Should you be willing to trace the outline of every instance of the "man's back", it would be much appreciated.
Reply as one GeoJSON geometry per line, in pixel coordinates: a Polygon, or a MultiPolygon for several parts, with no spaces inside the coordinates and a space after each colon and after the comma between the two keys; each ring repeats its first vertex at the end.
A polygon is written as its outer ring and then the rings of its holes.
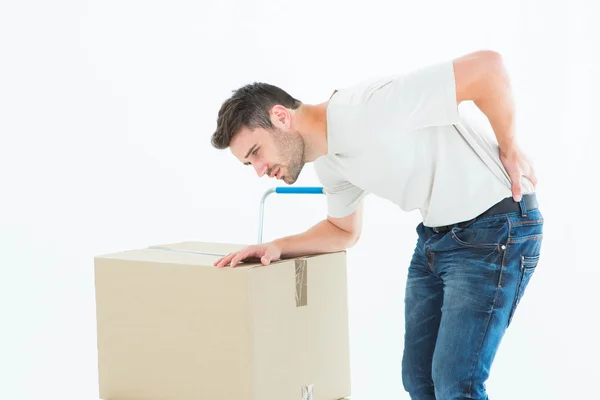
{"type": "MultiPolygon", "coordinates": [[[[329,215],[340,218],[353,213],[366,193],[371,193],[391,201],[405,211],[420,210],[425,226],[448,225],[473,218],[504,198],[511,196],[511,182],[499,158],[498,146],[489,125],[477,124],[472,114],[461,115],[456,105],[455,85],[452,62],[444,62],[406,74],[367,80],[348,88],[338,89],[329,102],[327,113],[328,138],[328,153],[315,161],[315,168],[328,197],[329,215]]],[[[523,193],[533,192],[533,186],[523,177],[523,193]]]]}

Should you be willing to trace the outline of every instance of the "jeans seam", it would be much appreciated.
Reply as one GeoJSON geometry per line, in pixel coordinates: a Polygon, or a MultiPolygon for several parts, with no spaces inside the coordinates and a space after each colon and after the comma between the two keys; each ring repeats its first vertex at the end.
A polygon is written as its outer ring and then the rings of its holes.
{"type": "Polygon", "coordinates": [[[509,239],[509,243],[523,243],[529,241],[536,240],[540,240],[544,239],[542,234],[537,234],[535,235],[531,235],[523,236],[516,238],[509,239]]]}
{"type": "Polygon", "coordinates": [[[490,312],[488,318],[485,331],[482,338],[476,355],[474,358],[472,367],[470,375],[469,386],[469,396],[473,396],[473,391],[474,373],[477,363],[481,355],[481,351],[486,338],[489,332],[490,322],[492,318],[494,309],[496,307],[500,290],[505,266],[506,254],[509,251],[507,246],[505,250],[502,254],[502,260],[500,264],[500,275],[498,281],[498,283],[490,312]]]}
{"type": "Polygon", "coordinates": [[[497,248],[497,244],[488,243],[482,244],[471,244],[461,241],[452,231],[451,235],[455,242],[460,246],[467,248],[488,249],[497,248]]]}
{"type": "Polygon", "coordinates": [[[512,224],[515,225],[541,225],[544,223],[544,219],[540,219],[538,220],[533,220],[517,221],[513,221],[512,224]]]}
{"type": "Polygon", "coordinates": [[[525,275],[525,271],[523,266],[522,259],[520,264],[518,280],[515,295],[513,299],[511,307],[509,312],[509,316],[506,328],[507,328],[511,325],[512,319],[516,309],[517,304],[519,295],[524,279],[525,275]]]}

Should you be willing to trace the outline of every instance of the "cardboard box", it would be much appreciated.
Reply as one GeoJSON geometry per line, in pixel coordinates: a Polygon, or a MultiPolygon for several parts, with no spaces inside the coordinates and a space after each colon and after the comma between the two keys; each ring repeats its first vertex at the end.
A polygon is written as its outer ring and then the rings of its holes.
{"type": "Polygon", "coordinates": [[[107,400],[336,400],[350,395],[350,375],[346,272],[346,253],[342,252],[278,261],[266,267],[259,264],[242,264],[238,267],[220,269],[212,265],[221,256],[245,247],[241,245],[194,242],[183,242],[95,257],[95,272],[100,398],[107,400]]]}

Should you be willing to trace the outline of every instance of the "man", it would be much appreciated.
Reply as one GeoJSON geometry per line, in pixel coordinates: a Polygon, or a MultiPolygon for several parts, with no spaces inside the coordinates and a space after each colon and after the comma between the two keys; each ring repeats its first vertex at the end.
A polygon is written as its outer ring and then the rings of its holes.
{"type": "Polygon", "coordinates": [[[419,209],[424,221],[417,226],[418,240],[408,271],[405,299],[405,343],[402,364],[404,386],[413,400],[487,399],[485,385],[496,352],[539,259],[542,237],[543,219],[535,195],[536,178],[532,166],[519,149],[515,137],[515,114],[509,78],[501,56],[494,51],[478,51],[405,74],[370,80],[335,91],[328,101],[314,105],[303,104],[279,88],[263,83],[251,84],[237,90],[221,107],[212,143],[218,149],[229,148],[241,163],[253,166],[259,176],[267,175],[293,185],[306,162],[312,162],[327,195],[328,217],[303,233],[252,246],[218,260],[214,265],[234,267],[243,260],[258,259],[265,265],[280,258],[340,251],[353,246],[360,236],[362,221],[362,201],[368,192],[392,201],[405,211],[419,209]],[[486,117],[494,133],[487,136],[459,114],[458,104],[470,100],[486,117]]]}

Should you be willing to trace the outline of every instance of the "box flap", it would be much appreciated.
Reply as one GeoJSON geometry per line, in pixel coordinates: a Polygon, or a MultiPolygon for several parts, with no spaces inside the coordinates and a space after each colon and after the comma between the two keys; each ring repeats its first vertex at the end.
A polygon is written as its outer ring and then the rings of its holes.
{"type": "MultiPolygon", "coordinates": [[[[113,259],[159,263],[182,264],[194,266],[208,266],[213,267],[214,262],[220,258],[232,252],[240,250],[248,245],[221,243],[193,242],[181,242],[170,244],[149,246],[148,248],[130,250],[114,253],[101,255],[94,257],[97,259],[113,259]]],[[[244,263],[240,265],[240,269],[244,269],[253,266],[260,265],[260,263],[244,263]]]]}
{"type": "MultiPolygon", "coordinates": [[[[129,250],[120,252],[96,256],[97,259],[114,259],[149,262],[161,263],[182,264],[196,266],[208,266],[213,267],[214,262],[220,258],[227,255],[232,252],[238,251],[248,246],[247,244],[220,243],[191,241],[159,245],[155,245],[142,249],[129,250]]],[[[243,270],[263,265],[259,262],[242,262],[235,267],[234,270],[243,270]]],[[[308,259],[321,256],[324,254],[289,258],[272,262],[273,264],[299,258],[308,259]]]]}
{"type": "Polygon", "coordinates": [[[152,248],[166,248],[174,250],[204,253],[214,255],[224,256],[232,252],[238,251],[248,246],[247,244],[217,243],[209,242],[187,241],[183,242],[153,246],[149,246],[152,248]]]}

